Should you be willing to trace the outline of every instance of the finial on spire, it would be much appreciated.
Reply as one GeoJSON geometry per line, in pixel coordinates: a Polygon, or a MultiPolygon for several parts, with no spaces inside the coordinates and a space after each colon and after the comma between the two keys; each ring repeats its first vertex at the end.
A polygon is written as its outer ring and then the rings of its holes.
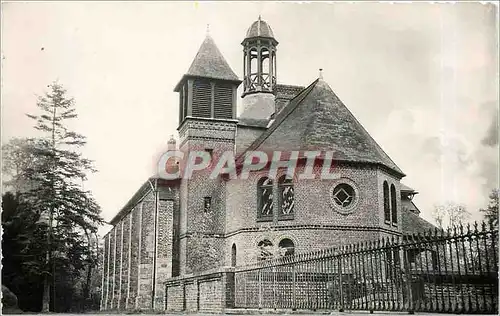
{"type": "Polygon", "coordinates": [[[170,135],[170,139],[169,139],[168,143],[175,143],[176,142],[174,136],[172,135],[170,135]]]}
{"type": "Polygon", "coordinates": [[[321,67],[319,70],[319,79],[323,79],[323,70],[321,67]]]}
{"type": "Polygon", "coordinates": [[[210,33],[210,24],[207,24],[206,30],[206,34],[209,35],[210,33]]]}
{"type": "Polygon", "coordinates": [[[261,15],[259,13],[258,20],[261,21],[261,15]]]}

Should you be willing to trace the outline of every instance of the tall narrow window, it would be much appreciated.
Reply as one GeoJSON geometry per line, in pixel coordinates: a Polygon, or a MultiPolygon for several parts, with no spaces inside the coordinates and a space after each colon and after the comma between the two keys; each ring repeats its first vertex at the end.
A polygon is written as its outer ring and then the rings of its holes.
{"type": "Polygon", "coordinates": [[[286,179],[286,175],[279,178],[278,183],[279,201],[280,211],[279,216],[284,218],[293,217],[294,209],[294,188],[293,183],[291,179],[286,179]]]}
{"type": "Polygon", "coordinates": [[[392,222],[393,224],[397,224],[397,201],[396,190],[394,184],[391,184],[391,204],[392,218],[392,222]]]}
{"type": "Polygon", "coordinates": [[[258,197],[258,217],[264,219],[272,219],[273,215],[273,182],[269,178],[265,177],[260,179],[258,183],[258,189],[257,187],[258,197]]]}
{"type": "Polygon", "coordinates": [[[234,267],[236,266],[236,258],[237,252],[236,245],[234,244],[232,245],[231,254],[231,266],[234,267]]]}
{"type": "Polygon", "coordinates": [[[389,188],[389,187],[386,181],[384,181],[383,185],[383,189],[384,209],[384,220],[390,224],[391,217],[390,208],[389,188]]]}
{"type": "Polygon", "coordinates": [[[294,254],[295,247],[293,241],[287,238],[284,239],[282,239],[279,243],[279,247],[282,252],[282,255],[287,256],[295,255],[294,254]]]}

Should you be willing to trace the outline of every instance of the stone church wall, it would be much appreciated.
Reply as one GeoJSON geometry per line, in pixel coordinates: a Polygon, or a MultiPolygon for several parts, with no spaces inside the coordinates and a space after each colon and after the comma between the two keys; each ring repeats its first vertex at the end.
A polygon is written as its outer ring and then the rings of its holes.
{"type": "Polygon", "coordinates": [[[178,188],[171,190],[164,194],[164,188],[160,187],[157,201],[155,195],[151,192],[134,206],[130,212],[121,219],[105,237],[103,268],[103,286],[105,290],[102,296],[101,310],[122,310],[129,309],[150,310],[154,308],[162,310],[164,306],[164,281],[171,276],[173,256],[172,252],[173,238],[174,213],[178,210],[178,188]],[[151,297],[155,292],[155,298],[151,297]]]}
{"type": "Polygon", "coordinates": [[[378,191],[377,191],[379,203],[379,225],[385,229],[390,230],[396,232],[402,232],[402,211],[401,204],[400,183],[399,179],[382,170],[378,170],[377,175],[377,181],[378,191]],[[387,181],[389,187],[391,187],[391,184],[394,184],[397,193],[396,198],[398,213],[397,211],[398,216],[397,225],[385,223],[384,218],[384,208],[383,185],[384,181],[387,181]]]}
{"type": "MultiPolygon", "coordinates": [[[[331,192],[336,184],[342,182],[338,180],[324,180],[320,179],[304,180],[294,180],[294,189],[295,203],[293,220],[280,220],[276,218],[274,222],[261,222],[257,221],[258,200],[257,195],[257,182],[261,177],[266,176],[267,172],[252,173],[247,181],[243,180],[229,180],[227,186],[226,201],[227,205],[226,210],[226,234],[245,228],[254,227],[278,226],[303,225],[314,225],[319,224],[317,219],[321,219],[321,224],[363,227],[379,227],[379,198],[377,190],[377,170],[372,168],[339,167],[335,168],[339,177],[348,179],[354,182],[358,195],[358,201],[355,209],[346,213],[340,212],[332,205],[331,192]]],[[[274,197],[279,196],[277,180],[274,180],[274,197]]],[[[279,210],[278,199],[275,197],[273,209],[276,214],[279,210]]],[[[303,173],[303,167],[297,168],[297,174],[303,173]]]]}

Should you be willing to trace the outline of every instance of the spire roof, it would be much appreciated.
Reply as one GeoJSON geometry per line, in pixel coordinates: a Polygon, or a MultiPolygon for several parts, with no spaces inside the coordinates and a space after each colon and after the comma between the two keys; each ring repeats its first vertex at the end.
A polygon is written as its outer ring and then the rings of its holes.
{"type": "Polygon", "coordinates": [[[372,163],[382,165],[394,171],[401,176],[405,175],[361,125],[323,79],[319,78],[301,92],[276,116],[275,120],[264,133],[251,144],[247,150],[272,151],[276,150],[287,151],[333,151],[333,160],[344,161],[366,163],[372,163]]]}
{"type": "Polygon", "coordinates": [[[207,33],[206,37],[199,49],[186,75],[193,76],[206,77],[210,78],[234,81],[239,81],[238,77],[233,71],[219,50],[211,36],[207,33]]]}

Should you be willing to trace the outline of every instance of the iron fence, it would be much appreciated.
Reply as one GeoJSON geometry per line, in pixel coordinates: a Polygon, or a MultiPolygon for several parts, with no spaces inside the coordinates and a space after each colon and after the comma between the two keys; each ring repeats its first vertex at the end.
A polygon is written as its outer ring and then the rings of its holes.
{"type": "Polygon", "coordinates": [[[389,237],[374,241],[262,261],[254,265],[236,268],[234,282],[234,306],[238,308],[258,308],[330,310],[386,310],[390,311],[462,313],[498,313],[498,259],[497,255],[498,231],[491,226],[476,223],[465,227],[461,226],[446,230],[435,230],[422,234],[389,237]]]}

